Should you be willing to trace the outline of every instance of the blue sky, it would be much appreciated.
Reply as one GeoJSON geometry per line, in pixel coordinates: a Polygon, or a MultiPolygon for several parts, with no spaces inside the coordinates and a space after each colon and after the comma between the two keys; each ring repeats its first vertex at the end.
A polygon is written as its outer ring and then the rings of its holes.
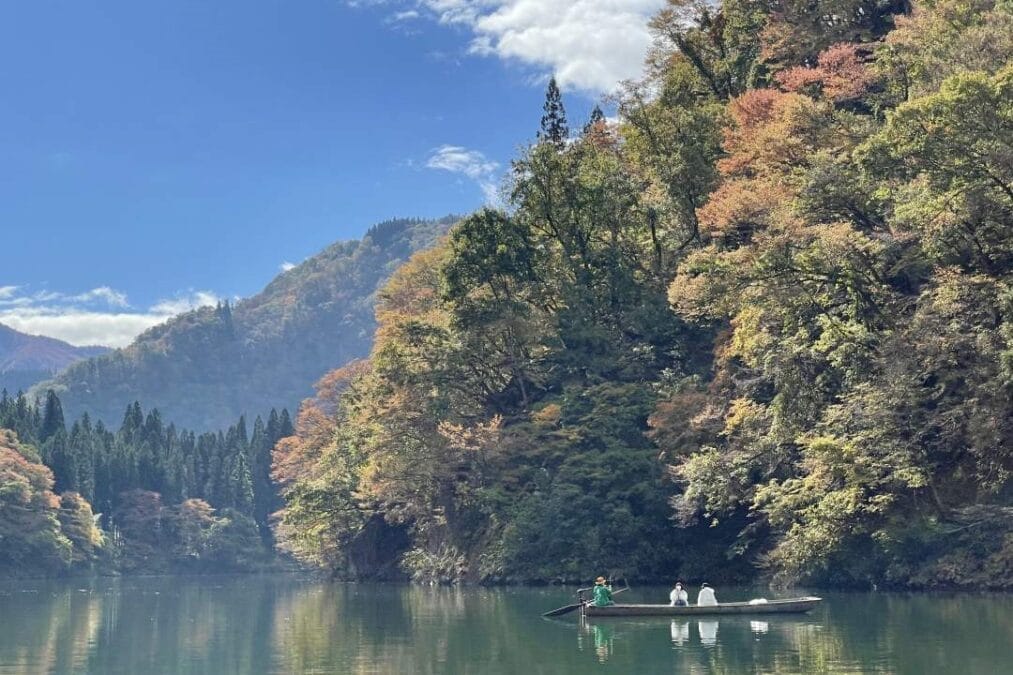
{"type": "Polygon", "coordinates": [[[0,7],[0,142],[6,161],[0,164],[0,321],[21,329],[83,343],[125,344],[135,333],[175,312],[220,297],[248,296],[263,287],[285,262],[298,262],[335,240],[357,237],[372,223],[395,216],[435,217],[481,206],[517,149],[535,137],[547,74],[557,72],[574,126],[582,122],[591,106],[621,78],[637,75],[647,43],[645,20],[664,3],[660,0],[137,0],[33,0],[0,7]]]}

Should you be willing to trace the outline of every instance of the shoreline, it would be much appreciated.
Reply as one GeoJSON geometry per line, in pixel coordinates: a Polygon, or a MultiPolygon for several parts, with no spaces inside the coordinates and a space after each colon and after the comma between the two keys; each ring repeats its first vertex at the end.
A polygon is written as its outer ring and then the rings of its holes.
{"type": "MultiPolygon", "coordinates": [[[[109,573],[54,575],[0,576],[0,586],[20,582],[57,582],[150,579],[191,579],[195,580],[228,578],[299,577],[306,581],[357,586],[409,586],[456,589],[509,589],[524,588],[548,590],[553,589],[577,589],[587,585],[576,582],[562,582],[539,580],[480,582],[465,581],[444,583],[414,581],[410,579],[356,579],[331,577],[317,570],[289,568],[242,571],[203,572],[109,573]]],[[[873,593],[931,595],[1013,595],[1013,587],[978,587],[974,588],[957,586],[919,587],[884,585],[862,586],[841,586],[810,584],[777,587],[758,581],[741,581],[718,584],[716,588],[739,589],[743,588],[766,589],[777,594],[793,589],[827,593],[873,593]]],[[[670,583],[660,580],[631,581],[630,588],[667,588],[670,583]]],[[[691,588],[703,582],[683,578],[684,583],[691,588]]]]}

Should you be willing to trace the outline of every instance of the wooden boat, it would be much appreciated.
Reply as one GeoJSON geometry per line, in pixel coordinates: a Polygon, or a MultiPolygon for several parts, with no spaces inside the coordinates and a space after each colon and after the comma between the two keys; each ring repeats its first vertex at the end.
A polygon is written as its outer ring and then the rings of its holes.
{"type": "Polygon", "coordinates": [[[811,611],[822,602],[822,598],[814,597],[773,600],[763,603],[737,602],[725,603],[709,606],[673,606],[666,604],[616,604],[603,607],[588,605],[581,608],[585,617],[667,616],[744,615],[783,613],[803,613],[811,611]]]}

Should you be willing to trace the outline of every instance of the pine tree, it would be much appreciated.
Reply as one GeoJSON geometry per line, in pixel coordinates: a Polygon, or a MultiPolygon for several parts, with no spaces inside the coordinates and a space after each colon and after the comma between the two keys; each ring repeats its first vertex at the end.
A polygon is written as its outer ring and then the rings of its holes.
{"type": "Polygon", "coordinates": [[[54,492],[59,493],[78,490],[78,461],[74,449],[69,444],[69,440],[65,430],[60,429],[47,440],[43,448],[43,458],[53,473],[54,479],[54,492]]]}
{"type": "Polygon", "coordinates": [[[278,437],[274,440],[276,441],[289,436],[292,436],[295,432],[295,431],[287,408],[282,410],[279,420],[278,437]]]}
{"type": "Polygon", "coordinates": [[[249,442],[245,415],[242,415],[235,427],[237,440],[240,445],[245,448],[249,442]]]}
{"type": "Polygon", "coordinates": [[[267,519],[271,511],[274,490],[270,477],[272,444],[262,419],[259,415],[255,420],[250,443],[250,462],[254,493],[254,506],[253,517],[262,528],[267,525],[267,519]]]}
{"type": "Polygon", "coordinates": [[[222,334],[230,338],[235,337],[235,327],[233,321],[232,311],[229,301],[225,300],[218,303],[215,310],[215,314],[220,324],[221,328],[222,334]]]}
{"type": "Polygon", "coordinates": [[[234,508],[246,515],[251,515],[253,507],[254,497],[252,481],[248,463],[244,453],[239,452],[234,455],[228,481],[229,501],[234,508]]]}
{"type": "Polygon", "coordinates": [[[48,390],[46,396],[41,429],[39,433],[39,440],[44,443],[57,433],[66,429],[62,407],[59,399],[53,390],[48,390]]]}
{"type": "Polygon", "coordinates": [[[80,420],[72,425],[69,437],[69,443],[74,453],[76,464],[77,483],[74,489],[89,502],[95,502],[95,436],[89,417],[86,412],[80,420]]]}
{"type": "Polygon", "coordinates": [[[144,423],[144,417],[139,402],[136,401],[127,407],[119,433],[120,437],[125,441],[129,443],[135,442],[144,423]]]}
{"type": "Polygon", "coordinates": [[[551,143],[560,148],[564,146],[569,136],[569,129],[567,123],[565,111],[562,101],[561,94],[554,77],[550,79],[547,89],[544,106],[544,114],[541,120],[541,128],[538,135],[539,141],[551,143]]]}
{"type": "Polygon", "coordinates": [[[276,409],[272,408],[269,415],[265,430],[265,432],[270,439],[274,440],[278,438],[278,431],[280,422],[278,413],[276,409]]]}
{"type": "Polygon", "coordinates": [[[595,105],[591,113],[589,118],[582,131],[583,135],[586,135],[593,130],[596,126],[605,122],[605,116],[599,105],[595,105]]]}

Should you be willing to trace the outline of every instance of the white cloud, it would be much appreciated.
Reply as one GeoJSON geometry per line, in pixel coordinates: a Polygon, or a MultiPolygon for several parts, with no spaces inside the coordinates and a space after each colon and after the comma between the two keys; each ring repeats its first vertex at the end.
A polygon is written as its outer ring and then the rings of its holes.
{"type": "Polygon", "coordinates": [[[455,172],[462,173],[473,179],[477,179],[495,172],[498,167],[497,163],[486,158],[480,151],[470,150],[460,146],[444,145],[434,150],[427,162],[427,168],[440,169],[455,172]]]}
{"type": "Polygon", "coordinates": [[[637,77],[642,73],[644,58],[652,41],[647,22],[664,4],[664,0],[503,0],[495,11],[480,16],[473,26],[477,36],[472,50],[532,64],[554,73],[561,87],[610,94],[622,80],[637,77]]]}
{"type": "Polygon", "coordinates": [[[33,308],[24,311],[10,310],[0,312],[0,322],[24,333],[54,337],[78,346],[99,345],[114,347],[126,346],[143,331],[166,320],[169,316],[154,316],[149,314],[107,313],[69,309],[56,311],[38,310],[33,308]]]}
{"type": "Polygon", "coordinates": [[[160,300],[145,311],[124,311],[130,308],[126,294],[106,286],[95,288],[82,293],[71,294],[52,291],[18,292],[22,287],[0,286],[0,322],[25,333],[54,337],[76,345],[101,345],[113,347],[127,346],[140,333],[178,314],[200,306],[216,304],[221,298],[210,291],[189,291],[168,299],[160,300]]]}
{"type": "Polygon", "coordinates": [[[433,11],[443,23],[456,23],[473,24],[481,16],[481,12],[501,4],[501,0],[420,0],[419,4],[433,11]]]}
{"type": "Polygon", "coordinates": [[[496,173],[499,167],[498,163],[487,158],[481,152],[454,145],[443,145],[433,151],[426,163],[427,168],[462,174],[477,183],[482,190],[488,203],[493,203],[497,202],[496,185],[496,173]]]}
{"type": "Polygon", "coordinates": [[[106,286],[99,287],[78,295],[68,297],[67,299],[73,302],[87,303],[93,301],[103,301],[110,306],[126,308],[130,306],[127,300],[127,296],[123,293],[114,290],[106,286]]]}
{"type": "Polygon", "coordinates": [[[210,291],[191,291],[186,293],[178,295],[174,298],[161,300],[150,308],[149,314],[167,318],[199,307],[216,305],[222,298],[210,291]]]}
{"type": "Polygon", "coordinates": [[[296,267],[296,264],[289,261],[285,261],[279,266],[280,272],[287,272],[296,267]]]}
{"type": "Polygon", "coordinates": [[[638,77],[643,69],[643,61],[652,40],[646,24],[665,4],[665,0],[387,0],[372,0],[366,3],[360,1],[349,3],[357,6],[381,4],[411,6],[422,10],[440,23],[466,27],[472,34],[469,50],[472,54],[491,56],[533,67],[542,76],[554,73],[561,88],[582,91],[594,95],[613,92],[621,80],[638,77]]]}

